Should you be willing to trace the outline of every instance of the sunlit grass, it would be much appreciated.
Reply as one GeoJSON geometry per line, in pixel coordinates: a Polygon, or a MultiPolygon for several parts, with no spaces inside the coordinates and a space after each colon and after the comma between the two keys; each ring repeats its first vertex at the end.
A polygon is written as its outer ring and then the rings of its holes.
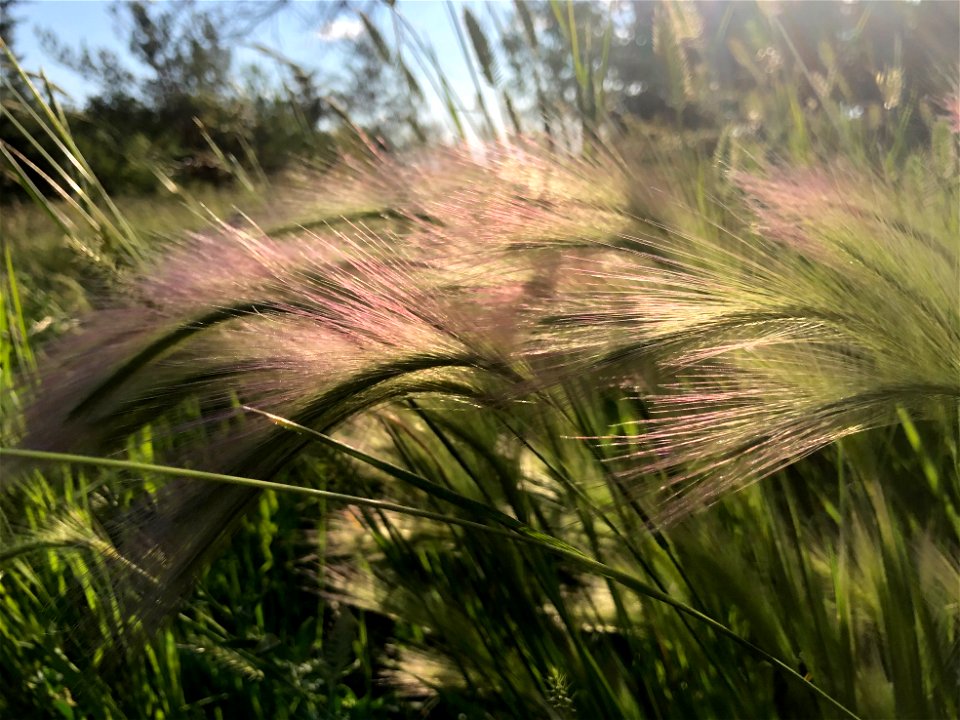
{"type": "MultiPolygon", "coordinates": [[[[620,145],[596,141],[565,152],[547,142],[342,160],[276,180],[270,190],[174,190],[162,198],[103,201],[97,194],[4,213],[5,281],[2,287],[3,473],[0,486],[0,712],[48,717],[418,717],[426,713],[503,717],[954,717],[957,707],[960,554],[958,238],[956,139],[946,119],[932,118],[927,144],[909,151],[871,153],[867,139],[797,107],[796,88],[782,83],[766,99],[783,143],[772,162],[757,138],[723,134],[709,153],[688,135],[643,127],[620,145]],[[132,254],[103,240],[100,214],[134,230],[132,254]]],[[[589,51],[574,44],[585,138],[601,120],[589,51]]],[[[674,52],[676,93],[689,92],[695,81],[674,52]]],[[[474,49],[486,42],[474,19],[465,23],[474,49]]],[[[563,16],[571,43],[579,33],[572,10],[563,16]]],[[[663,15],[675,35],[683,16],[663,15]]]]}

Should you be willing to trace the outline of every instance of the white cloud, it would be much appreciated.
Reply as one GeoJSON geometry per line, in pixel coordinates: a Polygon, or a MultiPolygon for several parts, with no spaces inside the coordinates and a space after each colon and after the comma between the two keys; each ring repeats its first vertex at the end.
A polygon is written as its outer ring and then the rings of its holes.
{"type": "Polygon", "coordinates": [[[344,40],[353,40],[360,36],[364,31],[363,25],[360,19],[356,18],[338,18],[327,23],[317,32],[317,36],[323,41],[328,42],[332,42],[344,40]]]}

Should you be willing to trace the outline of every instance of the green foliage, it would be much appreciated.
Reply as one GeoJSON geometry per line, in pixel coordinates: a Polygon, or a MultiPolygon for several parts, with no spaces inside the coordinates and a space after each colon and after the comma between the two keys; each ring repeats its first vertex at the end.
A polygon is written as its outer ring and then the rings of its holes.
{"type": "MultiPolygon", "coordinates": [[[[241,8],[229,22],[215,9],[198,7],[188,2],[165,8],[144,3],[128,3],[116,8],[118,14],[129,16],[131,55],[147,69],[137,76],[112,51],[73,50],[52,37],[45,39],[54,57],[101,85],[101,93],[90,98],[82,109],[60,106],[56,98],[60,90],[46,85],[44,100],[32,95],[14,62],[14,72],[4,74],[4,114],[0,121],[0,136],[24,166],[31,182],[45,195],[51,191],[41,177],[48,169],[45,155],[58,152],[36,117],[37,102],[57,105],[61,125],[68,126],[79,152],[104,189],[111,193],[146,194],[162,190],[169,181],[181,184],[245,182],[245,175],[275,174],[302,159],[329,160],[333,149],[329,135],[317,125],[326,110],[311,77],[294,73],[293,87],[238,90],[232,80],[230,47],[236,23],[246,16],[241,8]]],[[[23,183],[8,171],[0,179],[5,202],[24,193],[23,183]]]]}
{"type": "MultiPolygon", "coordinates": [[[[260,197],[186,186],[166,162],[201,148],[239,180],[274,171],[262,148],[322,147],[304,106],[252,97],[262,136],[229,132],[230,97],[205,105],[190,133],[116,135],[143,163],[116,164],[89,139],[113,133],[101,117],[148,111],[128,98],[96,108],[87,125],[54,103],[49,87],[22,74],[3,119],[17,124],[18,144],[4,140],[6,167],[39,206],[4,212],[4,279],[0,287],[0,641],[0,716],[53,718],[300,717],[956,717],[960,557],[958,141],[911,41],[884,59],[880,13],[846,17],[861,33],[834,46],[827,31],[840,5],[814,18],[745,5],[637,4],[626,19],[585,4],[517,2],[517,43],[491,13],[506,55],[472,10],[462,15],[480,78],[499,89],[517,129],[534,113],[550,142],[572,117],[591,142],[568,154],[519,143],[482,157],[436,149],[429,163],[408,163],[375,145],[375,98],[365,119],[334,101],[358,158],[273,180],[275,193],[260,197]],[[114,201],[101,170],[124,188],[148,188],[150,175],[175,192],[160,199],[114,201]],[[636,62],[651,69],[644,104],[629,108],[636,62]],[[237,204],[255,220],[208,224],[237,204]],[[61,337],[36,361],[39,341],[61,337]],[[76,314],[95,308],[72,336],[76,314]],[[643,52],[626,51],[644,33],[643,52]]],[[[390,48],[369,15],[360,65],[420,63],[461,131],[469,121],[437,63],[394,7],[398,44],[390,48]]],[[[180,66],[192,46],[154,47],[166,21],[142,7],[142,52],[180,66]]],[[[902,8],[933,52],[946,31],[926,33],[940,10],[902,8]]],[[[288,64],[295,88],[312,88],[309,72],[288,64]]]]}

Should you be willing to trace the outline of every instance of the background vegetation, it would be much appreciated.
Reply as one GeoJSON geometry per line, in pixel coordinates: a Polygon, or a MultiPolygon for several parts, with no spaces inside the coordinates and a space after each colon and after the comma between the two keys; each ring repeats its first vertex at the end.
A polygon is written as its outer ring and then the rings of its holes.
{"type": "MultiPolygon", "coordinates": [[[[276,87],[253,74],[238,80],[229,52],[244,32],[286,4],[246,4],[224,18],[216,5],[128,3],[119,7],[144,74],[133,74],[110,50],[49,46],[60,58],[103,82],[82,108],[64,106],[59,90],[6,54],[2,113],[4,283],[0,297],[3,469],[0,504],[0,716],[69,718],[290,717],[956,717],[960,672],[958,409],[960,386],[957,5],[801,3],[519,3],[448,7],[474,82],[468,97],[409,22],[403,3],[323,4],[321,21],[356,17],[364,26],[344,75],[331,79],[264,48],[285,79],[276,87]],[[424,116],[427,96],[438,98],[446,116],[424,116]]],[[[4,2],[2,38],[15,51],[16,7],[4,2]]]]}

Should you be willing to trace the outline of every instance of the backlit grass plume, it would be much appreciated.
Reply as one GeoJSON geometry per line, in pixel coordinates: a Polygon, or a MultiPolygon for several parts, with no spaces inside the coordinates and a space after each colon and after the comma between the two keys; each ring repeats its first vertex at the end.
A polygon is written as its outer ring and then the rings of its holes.
{"type": "Polygon", "coordinates": [[[645,233],[616,257],[583,268],[594,281],[572,299],[581,308],[560,319],[589,349],[607,330],[611,345],[596,352],[596,359],[624,361],[653,354],[667,379],[646,395],[653,408],[651,419],[623,441],[643,447],[636,455],[638,471],[667,471],[669,495],[687,500],[668,504],[668,513],[685,512],[745,483],[759,479],[850,434],[897,423],[902,414],[933,423],[946,436],[956,432],[956,409],[960,394],[960,248],[955,177],[946,180],[909,174],[894,183],[836,168],[812,171],[770,169],[765,175],[733,175],[750,213],[740,227],[718,227],[712,237],[691,237],[668,227],[658,237],[645,233]]]}
{"type": "MultiPolygon", "coordinates": [[[[572,159],[566,165],[508,148],[479,163],[451,153],[405,169],[390,161],[357,173],[349,167],[324,179],[348,216],[365,207],[371,222],[393,219],[394,226],[375,233],[357,220],[308,230],[284,230],[273,240],[256,227],[244,231],[226,226],[187,239],[128,280],[119,300],[85,319],[81,330],[50,350],[37,402],[28,413],[25,446],[45,450],[110,453],[138,428],[174,416],[186,401],[197,403],[209,429],[195,446],[182,448],[178,460],[213,470],[271,479],[296,458],[306,441],[257,416],[231,423],[243,403],[326,432],[364,410],[413,394],[440,393],[482,401],[508,397],[538,381],[526,364],[536,302],[543,293],[542,252],[528,258],[515,248],[586,240],[576,229],[603,234],[618,230],[589,180],[599,169],[572,159]],[[601,217],[597,224],[588,223],[592,211],[601,217]],[[383,183],[396,170],[392,185],[383,183]]],[[[157,577],[144,608],[163,611],[176,598],[208,548],[229,530],[256,495],[256,491],[175,482],[135,518],[141,527],[128,551],[157,577]]]]}
{"type": "MultiPolygon", "coordinates": [[[[686,713],[702,703],[747,716],[792,703],[774,680],[770,694],[718,692],[739,642],[789,660],[778,669],[802,684],[807,712],[816,689],[836,708],[948,714],[954,608],[941,591],[956,573],[947,559],[957,545],[957,404],[960,397],[960,228],[955,167],[920,160],[895,177],[842,165],[711,172],[716,198],[701,197],[693,210],[682,158],[677,169],[600,155],[590,160],[518,145],[344,163],[324,173],[302,176],[285,209],[299,220],[271,228],[225,223],[156,251],[71,333],[47,348],[21,446],[38,450],[117,455],[148,431],[171,464],[247,478],[302,481],[319,433],[337,433],[370,454],[394,459],[383,475],[343,472],[363,485],[351,493],[402,499],[409,511],[428,498],[463,527],[522,528],[529,546],[484,533],[455,532],[419,518],[402,525],[373,511],[331,515],[323,597],[435,630],[445,639],[439,650],[427,637],[409,641],[382,675],[412,697],[467,693],[479,676],[487,702],[556,713],[560,674],[566,700],[610,717],[677,700],[667,690],[685,682],[701,688],[686,713]],[[762,533],[777,539],[740,564],[716,555],[714,543],[742,521],[743,509],[687,516],[781,469],[800,480],[814,474],[809,493],[764,487],[762,533]],[[932,501],[917,515],[930,535],[891,535],[875,493],[911,497],[913,483],[932,501]],[[802,458],[824,451],[844,475],[847,453],[863,490],[854,501],[833,498],[802,458]],[[666,681],[633,687],[620,644],[635,656],[664,655],[666,681]],[[873,543],[889,554],[856,565],[871,589],[867,601],[856,595],[846,570],[873,543]],[[835,538],[795,562],[786,557],[782,538],[811,546],[822,524],[835,538]],[[800,612],[771,614],[757,600],[785,586],[800,612]],[[917,460],[892,473],[873,466],[901,445],[917,460]],[[894,632],[903,617],[923,628],[915,642],[894,632]],[[890,698],[874,699],[870,677],[893,683],[890,698]],[[637,596],[590,575],[584,564],[637,590],[637,596]],[[888,581],[918,580],[881,604],[888,581]],[[796,519],[803,502],[821,515],[809,527],[796,519]],[[543,561],[538,543],[563,555],[556,565],[543,561]],[[840,665],[828,647],[842,646],[850,661],[840,665]],[[923,573],[894,573],[917,559],[923,573]],[[651,609],[648,597],[674,601],[651,609]]],[[[103,522],[95,544],[114,576],[121,625],[152,629],[180,603],[206,561],[265,501],[260,487],[180,477],[129,502],[90,508],[103,522]]],[[[18,475],[7,471],[0,482],[16,493],[18,475]]],[[[244,678],[263,678],[255,666],[244,665],[244,678]]]]}
{"type": "MultiPolygon", "coordinates": [[[[646,193],[643,167],[549,156],[532,147],[489,148],[477,159],[450,150],[406,164],[390,159],[334,170],[298,201],[329,224],[284,228],[274,239],[259,228],[218,227],[159,254],[153,264],[129,278],[119,300],[86,318],[80,331],[51,348],[37,401],[28,416],[28,448],[108,453],[139,427],[171,413],[192,397],[212,428],[203,446],[183,451],[191,463],[230,473],[272,478],[296,457],[305,441],[257,417],[231,424],[239,404],[251,405],[327,433],[358,413],[401,398],[439,393],[466,398],[477,405],[520,399],[573,375],[640,393],[653,412],[642,427],[614,433],[624,444],[626,470],[638,492],[666,490],[657,500],[661,517],[679,516],[855,432],[898,423],[902,413],[952,429],[960,385],[956,177],[927,179],[917,172],[893,181],[838,168],[732,174],[740,207],[725,208],[730,224],[698,237],[643,217],[630,198],[646,193]]],[[[175,513],[156,512],[160,530],[143,556],[162,557],[163,572],[182,580],[256,492],[190,485],[166,493],[175,513]]]]}

